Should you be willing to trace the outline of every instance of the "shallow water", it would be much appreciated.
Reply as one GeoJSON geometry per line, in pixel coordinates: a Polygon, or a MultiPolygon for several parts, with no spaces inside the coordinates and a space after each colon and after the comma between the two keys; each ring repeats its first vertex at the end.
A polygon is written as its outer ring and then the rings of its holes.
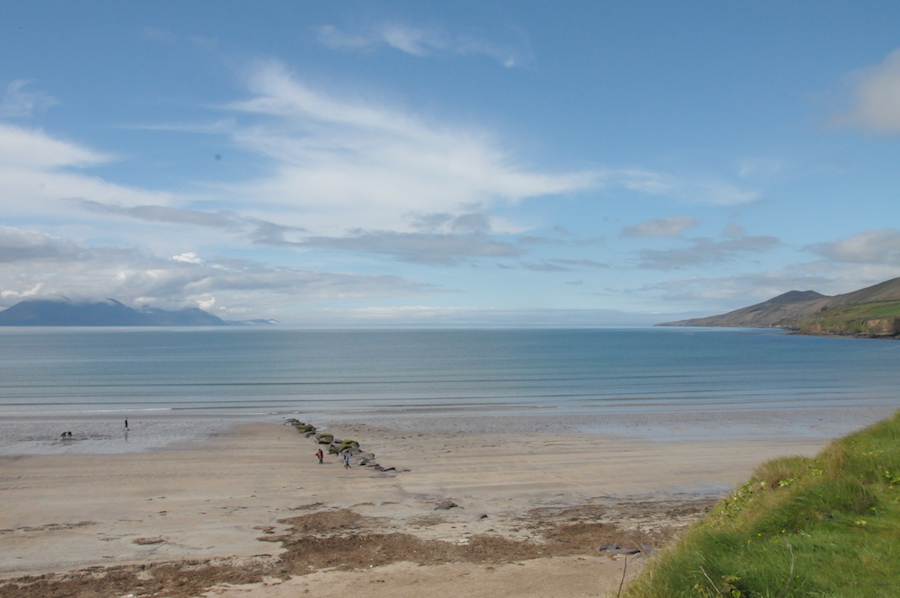
{"type": "MultiPolygon", "coordinates": [[[[401,418],[433,423],[451,418],[507,426],[538,422],[596,432],[623,431],[648,434],[696,434],[700,414],[717,421],[745,421],[788,433],[838,433],[900,407],[900,342],[792,336],[769,330],[659,328],[548,330],[307,331],[278,329],[138,329],[0,328],[0,451],[43,451],[144,450],[174,441],[201,437],[241,420],[279,420],[295,414],[306,421],[370,420],[388,422],[401,418]],[[61,441],[59,433],[76,426],[79,440],[61,441]],[[127,416],[133,423],[126,442],[122,422],[127,416]],[[770,413],[801,414],[772,419],[770,413]],[[154,440],[137,433],[141,426],[154,440]]],[[[741,426],[706,425],[707,433],[731,434],[741,426]]]]}

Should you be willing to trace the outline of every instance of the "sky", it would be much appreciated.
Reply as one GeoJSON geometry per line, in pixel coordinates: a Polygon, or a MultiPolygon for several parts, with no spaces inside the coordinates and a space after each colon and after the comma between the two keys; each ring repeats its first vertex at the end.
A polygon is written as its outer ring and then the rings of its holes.
{"type": "Polygon", "coordinates": [[[640,325],[730,311],[797,289],[836,295],[900,276],[900,2],[560,1],[198,1],[42,3],[6,0],[0,6],[0,309],[26,299],[117,300],[133,307],[201,308],[228,320],[270,319],[296,326],[527,326],[640,325]]]}

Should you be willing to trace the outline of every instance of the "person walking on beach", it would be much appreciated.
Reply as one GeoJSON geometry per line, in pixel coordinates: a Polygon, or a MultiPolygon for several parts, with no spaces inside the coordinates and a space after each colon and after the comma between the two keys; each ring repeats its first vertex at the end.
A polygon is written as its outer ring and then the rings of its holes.
{"type": "Polygon", "coordinates": [[[316,455],[319,464],[323,464],[323,460],[324,454],[321,448],[317,451],[316,455]]]}
{"type": "Polygon", "coordinates": [[[343,457],[344,465],[345,468],[350,468],[350,457],[349,453],[345,453],[343,457]]]}

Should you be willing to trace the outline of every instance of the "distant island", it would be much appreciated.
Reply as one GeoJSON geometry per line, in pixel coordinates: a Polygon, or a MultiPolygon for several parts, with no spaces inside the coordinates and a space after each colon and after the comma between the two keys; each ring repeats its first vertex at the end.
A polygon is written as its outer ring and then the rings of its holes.
{"type": "Polygon", "coordinates": [[[104,301],[79,303],[66,300],[25,300],[10,307],[0,313],[0,326],[213,326],[278,324],[276,320],[253,320],[240,322],[226,321],[201,309],[193,307],[174,311],[148,307],[143,307],[137,310],[127,306],[112,298],[104,301]]]}
{"type": "Polygon", "coordinates": [[[864,337],[900,338],[900,278],[896,278],[846,294],[828,296],[812,291],[791,291],[761,303],[733,311],[722,315],[657,324],[663,326],[742,327],[767,328],[780,328],[803,334],[864,337]]]}

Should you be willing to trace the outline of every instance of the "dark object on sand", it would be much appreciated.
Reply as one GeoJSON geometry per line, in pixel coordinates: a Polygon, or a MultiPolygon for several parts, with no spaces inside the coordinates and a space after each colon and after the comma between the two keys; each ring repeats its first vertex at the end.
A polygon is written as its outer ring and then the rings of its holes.
{"type": "Polygon", "coordinates": [[[61,437],[65,438],[69,438],[73,436],[72,435],[71,431],[66,431],[61,434],[61,437]]]}
{"type": "Polygon", "coordinates": [[[436,506],[434,510],[448,510],[452,508],[462,508],[454,502],[449,500],[445,500],[437,506],[436,506]]]}
{"type": "Polygon", "coordinates": [[[637,548],[622,548],[617,544],[613,543],[611,544],[605,544],[601,545],[596,549],[600,552],[607,552],[615,554],[637,554],[642,552],[642,550],[637,548]]]}

